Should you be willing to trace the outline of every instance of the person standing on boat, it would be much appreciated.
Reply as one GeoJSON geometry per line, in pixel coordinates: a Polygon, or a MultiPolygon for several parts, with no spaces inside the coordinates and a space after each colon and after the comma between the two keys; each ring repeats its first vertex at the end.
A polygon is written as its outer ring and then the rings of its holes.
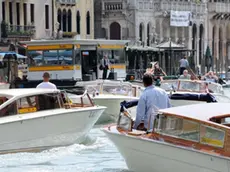
{"type": "Polygon", "coordinates": [[[51,89],[57,89],[56,85],[50,82],[49,83],[50,78],[50,74],[47,72],[46,71],[43,75],[43,82],[39,84],[36,88],[40,88],[51,89]]]}
{"type": "Polygon", "coordinates": [[[105,57],[101,60],[101,65],[103,72],[103,79],[106,79],[107,78],[107,74],[110,64],[109,60],[107,56],[103,56],[105,57]]]}
{"type": "Polygon", "coordinates": [[[180,64],[180,75],[183,75],[183,71],[189,67],[189,63],[185,55],[179,62],[180,64]]]}
{"type": "Polygon", "coordinates": [[[163,109],[171,107],[169,100],[169,98],[167,94],[163,89],[156,87],[153,86],[153,78],[151,74],[147,73],[143,75],[143,83],[146,88],[143,92],[138,102],[137,108],[136,119],[134,125],[134,129],[141,130],[145,131],[153,129],[153,125],[154,119],[158,109],[163,109]]]}
{"type": "Polygon", "coordinates": [[[188,75],[188,70],[184,70],[183,73],[184,74],[180,76],[179,79],[184,80],[190,80],[191,79],[191,75],[189,73],[188,75]]]}

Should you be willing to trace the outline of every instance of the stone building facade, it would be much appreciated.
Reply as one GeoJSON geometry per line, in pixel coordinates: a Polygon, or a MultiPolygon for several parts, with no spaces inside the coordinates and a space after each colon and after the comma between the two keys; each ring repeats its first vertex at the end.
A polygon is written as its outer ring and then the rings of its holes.
{"type": "Polygon", "coordinates": [[[23,1],[19,0],[2,0],[1,4],[2,6],[1,15],[3,20],[7,23],[9,28],[8,27],[9,34],[16,36],[33,34],[33,38],[50,38],[52,35],[52,0],[27,0],[23,1]]]}
{"type": "Polygon", "coordinates": [[[57,25],[57,23],[60,23],[58,29],[62,31],[64,36],[64,34],[71,36],[76,35],[82,39],[90,39],[94,38],[94,7],[93,0],[23,0],[0,0],[0,21],[4,20],[8,26],[9,35],[20,38],[22,35],[25,36],[30,35],[34,39],[49,39],[55,37],[55,33],[57,25]]]}
{"type": "Polygon", "coordinates": [[[63,34],[71,34],[76,35],[79,37],[77,38],[86,39],[93,39],[94,37],[94,5],[93,0],[60,0],[56,0],[54,3],[54,25],[59,22],[59,29],[62,30],[63,34]]]}
{"type": "Polygon", "coordinates": [[[196,66],[197,65],[205,66],[205,54],[207,47],[210,47],[213,58],[214,69],[223,70],[227,67],[230,56],[230,29],[229,25],[230,11],[230,0],[150,0],[97,0],[95,3],[95,38],[118,39],[126,39],[131,40],[133,44],[141,41],[144,45],[155,46],[160,43],[172,40],[173,42],[185,45],[189,49],[197,50],[194,52],[196,66]],[[190,27],[174,27],[170,26],[170,10],[177,11],[191,11],[190,27]]]}
{"type": "MultiPolygon", "coordinates": [[[[2,0],[0,0],[0,11],[2,11],[2,0]]],[[[0,23],[2,23],[2,15],[0,13],[0,23]]],[[[1,34],[2,36],[1,28],[0,26],[0,41],[1,39],[1,34]]]]}

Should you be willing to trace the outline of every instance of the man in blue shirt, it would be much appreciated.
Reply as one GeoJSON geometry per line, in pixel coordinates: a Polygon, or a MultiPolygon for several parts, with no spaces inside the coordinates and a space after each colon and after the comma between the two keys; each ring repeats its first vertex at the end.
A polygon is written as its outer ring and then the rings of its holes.
{"type": "Polygon", "coordinates": [[[136,118],[134,125],[134,129],[140,130],[144,130],[144,131],[153,129],[153,123],[158,109],[163,109],[171,107],[167,93],[162,89],[157,87],[154,87],[153,84],[153,80],[152,75],[147,73],[143,77],[143,83],[146,88],[143,92],[138,102],[136,118]]]}

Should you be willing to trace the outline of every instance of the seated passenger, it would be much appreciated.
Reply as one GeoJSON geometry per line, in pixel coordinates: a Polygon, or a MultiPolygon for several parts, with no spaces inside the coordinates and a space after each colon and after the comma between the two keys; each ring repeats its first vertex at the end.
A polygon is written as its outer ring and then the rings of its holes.
{"type": "Polygon", "coordinates": [[[138,102],[137,109],[136,120],[134,124],[134,129],[141,130],[145,131],[149,129],[153,129],[153,123],[156,113],[157,115],[156,111],[159,109],[169,108],[170,106],[169,99],[167,94],[163,89],[156,87],[153,86],[153,78],[151,74],[145,74],[143,77],[143,83],[146,88],[143,92],[138,102]]]}
{"type": "Polygon", "coordinates": [[[212,72],[214,71],[209,71],[208,73],[204,75],[202,79],[206,81],[213,82],[217,82],[218,81],[218,77],[212,72]]]}
{"type": "Polygon", "coordinates": [[[191,79],[191,75],[189,73],[188,75],[188,70],[184,70],[183,73],[184,74],[180,76],[179,79],[184,80],[190,80],[191,79]]]}
{"type": "Polygon", "coordinates": [[[165,73],[160,67],[157,61],[154,65],[154,73],[153,71],[154,75],[154,80],[156,81],[160,79],[160,81],[163,81],[163,76],[167,76],[165,73]]]}

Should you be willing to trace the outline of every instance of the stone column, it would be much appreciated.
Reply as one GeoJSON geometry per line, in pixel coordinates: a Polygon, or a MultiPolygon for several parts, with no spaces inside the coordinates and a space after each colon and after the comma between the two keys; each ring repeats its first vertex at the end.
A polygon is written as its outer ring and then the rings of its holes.
{"type": "MultiPolygon", "coordinates": [[[[2,22],[2,0],[0,0],[0,25],[2,22]]],[[[1,26],[0,29],[0,42],[1,40],[1,34],[2,36],[1,31],[1,26]]]]}
{"type": "MultiPolygon", "coordinates": [[[[227,48],[226,62],[226,67],[227,69],[230,64],[230,44],[229,39],[226,44],[227,45],[226,50],[227,48]]],[[[229,75],[226,76],[227,78],[228,81],[230,76],[229,75]]]]}
{"type": "Polygon", "coordinates": [[[20,26],[23,26],[24,24],[24,11],[23,4],[24,3],[20,2],[20,26]]]}
{"type": "MultiPolygon", "coordinates": [[[[76,19],[77,14],[76,16],[77,12],[75,8],[73,9],[71,9],[72,15],[72,32],[77,32],[77,31],[76,24],[77,26],[76,19]]],[[[56,13],[57,13],[57,12],[56,11],[56,13]]]]}
{"type": "Polygon", "coordinates": [[[226,59],[225,61],[226,57],[227,53],[226,54],[227,49],[226,51],[227,46],[226,41],[227,43],[226,38],[224,38],[224,41],[222,43],[223,47],[222,45],[222,63],[221,61],[222,65],[222,71],[226,71],[226,59]]]}
{"type": "Polygon", "coordinates": [[[163,19],[160,19],[160,33],[158,33],[159,35],[159,41],[162,42],[163,40],[163,19]]]}
{"type": "Polygon", "coordinates": [[[16,25],[17,25],[17,12],[16,3],[14,0],[12,3],[12,7],[13,15],[12,13],[13,17],[13,23],[11,24],[16,25]]]}
{"type": "Polygon", "coordinates": [[[63,9],[61,8],[60,7],[61,11],[61,24],[60,22],[61,27],[60,27],[63,32],[63,9]]]}
{"type": "Polygon", "coordinates": [[[176,44],[178,40],[178,29],[180,28],[176,27],[175,28],[175,34],[174,32],[175,36],[175,38],[174,39],[176,44]]]}
{"type": "Polygon", "coordinates": [[[181,37],[183,42],[185,43],[185,27],[182,27],[181,30],[182,30],[181,37]]]}
{"type": "Polygon", "coordinates": [[[188,29],[188,49],[192,49],[192,26],[189,26],[188,29]]]}
{"type": "Polygon", "coordinates": [[[31,14],[30,5],[31,4],[27,3],[27,22],[29,26],[31,23],[31,14]]]}
{"type": "Polygon", "coordinates": [[[5,0],[5,22],[8,23],[9,23],[9,0],[5,0]]]}
{"type": "Polygon", "coordinates": [[[198,65],[200,65],[199,57],[200,53],[199,49],[200,41],[200,31],[198,26],[197,24],[197,28],[196,41],[196,46],[195,44],[196,48],[196,59],[195,63],[196,67],[198,65]]]}
{"type": "Polygon", "coordinates": [[[215,43],[216,46],[215,47],[216,60],[215,58],[216,71],[219,70],[219,29],[220,28],[216,27],[215,40],[214,39],[215,43]]]}

